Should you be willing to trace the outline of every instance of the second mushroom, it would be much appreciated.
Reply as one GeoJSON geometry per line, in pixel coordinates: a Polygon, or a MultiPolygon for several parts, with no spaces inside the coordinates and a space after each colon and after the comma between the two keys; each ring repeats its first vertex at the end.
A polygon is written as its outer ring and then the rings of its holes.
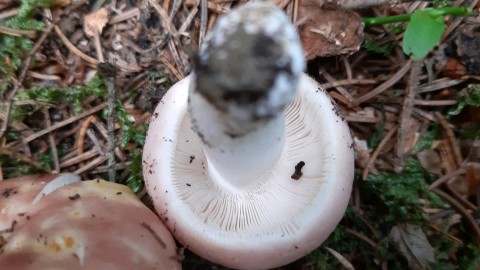
{"type": "Polygon", "coordinates": [[[342,217],[350,196],[353,177],[353,158],[352,141],[347,124],[328,95],[317,83],[302,72],[305,64],[299,39],[295,29],[283,12],[275,5],[265,2],[250,2],[220,18],[200,50],[192,75],[174,85],[162,99],[151,119],[143,155],[143,171],[148,192],[152,196],[156,210],[177,239],[195,253],[213,262],[234,268],[251,269],[264,269],[284,265],[304,256],[321,244],[334,229],[342,217]]]}

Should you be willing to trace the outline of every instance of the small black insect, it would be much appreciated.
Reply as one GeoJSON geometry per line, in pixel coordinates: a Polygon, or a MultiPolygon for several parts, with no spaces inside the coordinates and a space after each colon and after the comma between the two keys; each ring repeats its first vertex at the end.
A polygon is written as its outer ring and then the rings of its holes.
{"type": "Polygon", "coordinates": [[[295,171],[292,175],[291,178],[295,180],[299,180],[303,174],[301,170],[305,166],[305,162],[304,161],[300,161],[295,167],[295,171]]]}
{"type": "Polygon", "coordinates": [[[69,196],[69,199],[72,200],[76,200],[80,198],[80,195],[78,194],[76,194],[72,196],[69,196]]]}

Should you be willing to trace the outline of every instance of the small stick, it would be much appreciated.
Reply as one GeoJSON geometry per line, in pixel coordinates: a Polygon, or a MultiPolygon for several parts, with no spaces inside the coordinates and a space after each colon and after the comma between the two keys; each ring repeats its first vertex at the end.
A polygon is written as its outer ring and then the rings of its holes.
{"type": "Polygon", "coordinates": [[[31,142],[32,141],[47,134],[52,131],[72,123],[87,116],[97,112],[107,107],[107,103],[103,103],[99,105],[81,113],[75,116],[70,117],[70,118],[63,121],[55,124],[25,138],[25,143],[31,142]]]}
{"type": "Polygon", "coordinates": [[[115,65],[111,63],[102,63],[97,66],[99,73],[106,78],[106,83],[108,91],[108,120],[107,124],[108,132],[108,140],[107,153],[109,172],[109,182],[115,182],[115,98],[116,100],[115,92],[115,88],[116,74],[117,70],[115,65]]]}
{"type": "Polygon", "coordinates": [[[93,28],[94,32],[93,38],[94,44],[95,50],[96,48],[97,55],[99,62],[104,62],[104,56],[102,51],[102,47],[100,39],[99,31],[95,28],[94,29],[93,28]]]}
{"type": "Polygon", "coordinates": [[[85,172],[91,169],[95,168],[100,164],[106,161],[107,161],[108,158],[103,156],[99,156],[84,166],[81,167],[74,171],[75,174],[80,174],[85,172]]]}
{"type": "Polygon", "coordinates": [[[55,25],[54,29],[56,33],[64,44],[70,51],[84,60],[90,64],[94,66],[98,64],[100,62],[99,61],[87,55],[73,45],[69,40],[63,33],[59,27],[55,25]]]}
{"type": "Polygon", "coordinates": [[[399,121],[399,127],[397,135],[397,139],[395,155],[398,160],[398,164],[396,164],[394,170],[399,173],[403,168],[405,161],[406,143],[409,131],[412,124],[412,114],[414,106],[414,100],[416,88],[419,82],[419,74],[421,70],[421,61],[414,61],[411,66],[411,70],[409,79],[409,83],[407,87],[399,121]]]}
{"type": "Polygon", "coordinates": [[[3,26],[0,25],[0,33],[3,34],[20,37],[21,36],[25,36],[32,39],[36,37],[36,31],[30,30],[21,30],[13,28],[11,28],[3,26]]]}
{"type": "Polygon", "coordinates": [[[438,187],[442,184],[451,179],[455,177],[466,173],[466,171],[464,168],[460,168],[460,169],[453,171],[442,176],[436,180],[428,186],[427,191],[431,191],[433,189],[438,187]]]}
{"type": "Polygon", "coordinates": [[[201,19],[200,24],[199,41],[199,45],[203,44],[203,43],[207,28],[208,14],[207,0],[200,0],[201,5],[200,12],[201,10],[200,17],[201,19]]]}
{"type": "Polygon", "coordinates": [[[480,244],[480,228],[477,222],[476,221],[468,211],[457,201],[451,196],[445,192],[438,189],[433,189],[433,191],[449,204],[461,215],[465,218],[467,224],[470,226],[471,232],[472,237],[473,237],[477,244],[480,244]]]}
{"type": "MultiPolygon", "coordinates": [[[[348,99],[349,103],[350,105],[354,99],[352,96],[348,91],[348,90],[340,86],[335,86],[336,90],[348,99]]],[[[320,74],[330,83],[334,83],[335,81],[335,79],[324,69],[326,68],[322,68],[320,71],[320,74]]]]}
{"type": "Polygon", "coordinates": [[[131,18],[140,16],[141,13],[139,8],[136,7],[129,10],[115,16],[109,19],[108,24],[112,25],[129,19],[131,18]]]}
{"type": "MultiPolygon", "coordinates": [[[[60,164],[58,156],[58,152],[57,147],[54,136],[50,133],[48,137],[50,146],[50,149],[53,157],[53,161],[54,173],[60,173],[60,164]]],[[[51,126],[51,122],[50,117],[48,110],[48,108],[44,108],[43,112],[46,119],[46,126],[49,127],[51,126]]]]}
{"type": "Polygon", "coordinates": [[[336,87],[341,86],[360,85],[365,85],[376,84],[381,80],[383,79],[352,79],[351,80],[347,79],[339,80],[331,82],[320,84],[321,88],[325,90],[336,87]]]}
{"type": "Polygon", "coordinates": [[[370,91],[366,94],[361,96],[352,102],[350,107],[355,107],[364,102],[382,93],[388,89],[400,80],[407,73],[411,66],[412,62],[410,59],[405,65],[386,81],[374,89],[370,91]]]}
{"type": "Polygon", "coordinates": [[[21,8],[14,8],[9,10],[8,10],[1,13],[0,14],[0,20],[2,20],[17,15],[20,9],[21,8]]]}
{"type": "Polygon", "coordinates": [[[453,151],[454,156],[455,160],[457,166],[461,166],[462,162],[463,164],[463,159],[458,140],[457,140],[453,131],[449,124],[443,115],[437,112],[435,114],[436,118],[441,126],[445,129],[448,141],[450,146],[453,151]]]}
{"type": "Polygon", "coordinates": [[[364,170],[362,174],[362,179],[366,181],[371,167],[377,158],[379,154],[386,144],[395,133],[397,130],[396,126],[388,132],[379,144],[372,154],[366,165],[364,170]]]}

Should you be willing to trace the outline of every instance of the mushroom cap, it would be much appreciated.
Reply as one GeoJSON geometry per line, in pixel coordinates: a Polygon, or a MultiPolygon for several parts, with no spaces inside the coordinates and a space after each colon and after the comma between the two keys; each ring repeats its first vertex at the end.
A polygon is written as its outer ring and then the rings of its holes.
{"type": "MultiPolygon", "coordinates": [[[[151,211],[125,186],[100,180],[92,180],[72,184],[58,189],[47,195],[26,209],[26,214],[29,218],[14,227],[13,233],[0,244],[0,269],[182,269],[176,257],[176,247],[173,239],[169,232],[155,214],[151,211]]],[[[0,182],[0,186],[4,183],[15,180],[0,182]]],[[[29,181],[24,177],[22,181],[29,181]]],[[[33,184],[35,180],[29,179],[33,184]]]]}
{"type": "Polygon", "coordinates": [[[346,122],[339,113],[334,103],[327,94],[314,80],[303,74],[300,79],[295,99],[285,108],[285,145],[279,160],[252,185],[246,187],[226,188],[217,181],[211,181],[209,166],[202,148],[201,140],[191,128],[187,108],[189,77],[175,84],[167,93],[159,104],[151,119],[143,154],[143,170],[147,191],[152,197],[156,210],[176,239],[199,256],[228,267],[246,269],[264,269],[284,265],[304,256],[320,245],[335,228],[342,217],[349,200],[353,179],[354,161],[351,136],[346,122]],[[305,164],[301,171],[303,175],[297,180],[291,179],[296,167],[302,160],[305,164]]]}
{"type": "MultiPolygon", "coordinates": [[[[0,199],[0,230],[11,228],[12,224],[16,227],[26,221],[29,217],[26,213],[33,203],[37,201],[57,187],[67,185],[81,180],[78,175],[68,173],[66,174],[44,174],[25,176],[4,180],[0,182],[0,190],[1,194],[0,199]]],[[[2,235],[4,237],[8,236],[8,232],[2,235]]]]}

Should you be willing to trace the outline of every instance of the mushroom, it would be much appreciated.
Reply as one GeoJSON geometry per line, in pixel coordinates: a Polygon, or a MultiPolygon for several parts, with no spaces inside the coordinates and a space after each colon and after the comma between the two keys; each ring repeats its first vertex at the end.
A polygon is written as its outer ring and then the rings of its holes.
{"type": "Polygon", "coordinates": [[[352,140],[347,124],[326,92],[312,79],[302,73],[304,62],[302,50],[295,30],[281,10],[269,2],[249,2],[219,19],[200,50],[193,73],[173,86],[162,99],[152,116],[143,152],[143,170],[147,191],[152,197],[156,210],[177,240],[199,256],[227,267],[245,269],[264,269],[284,265],[304,256],[321,244],[334,229],[342,217],[350,196],[353,177],[353,159],[352,140]]]}
{"type": "Polygon", "coordinates": [[[56,189],[81,180],[79,176],[71,173],[57,175],[53,174],[47,174],[24,176],[2,181],[0,183],[0,229],[4,231],[1,236],[6,237],[11,233],[7,228],[13,228],[23,223],[29,216],[25,214],[31,206],[50,193],[56,189]]]}
{"type": "Polygon", "coordinates": [[[0,269],[182,269],[177,257],[175,243],[170,233],[154,213],[150,210],[125,186],[100,180],[94,180],[79,182],[80,178],[72,174],[31,176],[0,181],[0,190],[11,192],[11,196],[0,198],[0,220],[12,218],[13,211],[8,210],[20,205],[24,212],[15,219],[20,221],[7,228],[9,235],[4,236],[5,229],[1,231],[0,238],[0,269]],[[51,188],[54,182],[69,182],[65,179],[78,179],[67,185],[56,185],[56,189],[51,188]],[[40,199],[34,201],[38,194],[40,199]]]}

